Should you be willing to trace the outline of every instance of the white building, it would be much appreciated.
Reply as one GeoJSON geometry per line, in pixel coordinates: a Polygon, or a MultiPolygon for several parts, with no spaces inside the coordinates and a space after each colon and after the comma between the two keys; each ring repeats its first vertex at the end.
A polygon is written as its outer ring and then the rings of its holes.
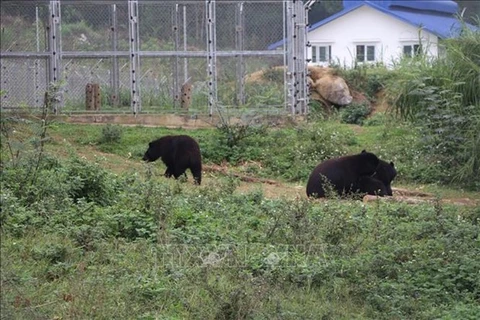
{"type": "MultiPolygon", "coordinates": [[[[405,55],[409,56],[422,52],[431,57],[437,57],[441,51],[441,39],[459,36],[462,24],[456,17],[458,6],[454,1],[398,1],[392,0],[370,1],[355,1],[343,0],[344,9],[329,17],[310,26],[307,37],[310,44],[307,53],[307,58],[310,64],[321,65],[337,64],[349,68],[358,63],[376,64],[381,63],[387,66],[391,66],[393,62],[405,55]]],[[[283,40],[269,46],[270,50],[283,45],[283,40]]]]}

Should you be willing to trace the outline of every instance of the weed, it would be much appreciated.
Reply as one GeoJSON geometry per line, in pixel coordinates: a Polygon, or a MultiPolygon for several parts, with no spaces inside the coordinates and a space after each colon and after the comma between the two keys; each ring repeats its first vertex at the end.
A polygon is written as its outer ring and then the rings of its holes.
{"type": "Polygon", "coordinates": [[[371,112],[371,106],[366,103],[357,104],[353,103],[347,106],[346,106],[341,109],[340,114],[343,123],[354,124],[362,125],[366,118],[371,112]]]}
{"type": "Polygon", "coordinates": [[[102,129],[101,136],[99,140],[100,143],[106,143],[104,144],[113,143],[118,143],[121,141],[123,132],[123,128],[122,127],[118,125],[106,124],[102,129]]]}

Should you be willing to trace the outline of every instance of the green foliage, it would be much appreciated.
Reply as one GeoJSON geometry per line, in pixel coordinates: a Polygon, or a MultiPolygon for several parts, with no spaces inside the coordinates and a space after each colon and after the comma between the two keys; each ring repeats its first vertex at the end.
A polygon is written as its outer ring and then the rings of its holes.
{"type": "MultiPolygon", "coordinates": [[[[480,211],[478,207],[456,207],[443,205],[438,201],[421,205],[410,205],[380,201],[369,205],[357,201],[333,199],[319,202],[305,199],[269,199],[259,190],[244,193],[236,192],[240,182],[234,177],[213,177],[214,183],[199,187],[164,178],[155,164],[141,164],[141,170],[127,170],[118,176],[81,157],[54,158],[44,151],[35,179],[24,179],[38,156],[34,152],[13,164],[7,161],[1,171],[1,224],[2,314],[20,318],[38,317],[123,318],[256,318],[327,319],[458,318],[473,319],[478,316],[480,247],[478,243],[480,211]]],[[[363,127],[364,135],[354,138],[350,127],[334,122],[316,122],[285,129],[270,129],[253,126],[232,126],[221,129],[188,131],[198,139],[207,161],[219,160],[230,151],[232,161],[256,160],[261,164],[261,174],[304,182],[314,165],[324,159],[369,147],[383,157],[408,163],[414,168],[418,153],[412,147],[417,137],[410,127],[363,127]]],[[[121,154],[139,148],[158,135],[184,131],[153,128],[127,127],[117,151],[121,154]]],[[[88,145],[97,140],[102,128],[95,126],[59,125],[53,128],[55,135],[68,133],[88,145]]]]}
{"type": "Polygon", "coordinates": [[[480,147],[479,129],[480,123],[480,94],[478,90],[478,82],[480,71],[480,66],[478,55],[480,48],[480,32],[465,29],[460,38],[446,41],[446,54],[444,58],[431,61],[421,56],[414,59],[405,59],[397,68],[397,75],[388,86],[388,91],[398,115],[413,122],[420,129],[420,133],[424,138],[421,145],[422,154],[433,163],[438,163],[440,181],[447,182],[455,181],[464,185],[477,189],[480,184],[480,155],[478,151],[480,147]]]}
{"type": "Polygon", "coordinates": [[[375,113],[363,121],[363,125],[366,126],[379,126],[384,125],[388,123],[387,115],[385,113],[381,112],[377,112],[375,113]]]}
{"type": "Polygon", "coordinates": [[[354,68],[348,69],[342,69],[336,66],[335,68],[337,72],[347,83],[350,90],[363,93],[370,101],[374,101],[378,93],[383,90],[393,76],[392,72],[381,66],[355,65],[354,68]]]}
{"type": "Polygon", "coordinates": [[[355,103],[351,103],[351,104],[341,108],[340,113],[341,119],[343,123],[354,124],[362,125],[367,117],[371,112],[371,106],[367,103],[361,103],[359,104],[355,103]]]}
{"type": "MultiPolygon", "coordinates": [[[[26,299],[40,306],[50,298],[60,303],[37,311],[44,315],[93,315],[152,317],[159,315],[208,318],[209,313],[221,318],[291,314],[293,318],[315,318],[320,314],[334,317],[371,319],[406,318],[426,319],[437,318],[474,318],[478,315],[479,275],[476,271],[480,260],[479,246],[471,244],[478,240],[480,213],[478,208],[455,208],[436,203],[415,206],[380,202],[369,206],[353,201],[328,200],[320,203],[307,200],[268,200],[259,192],[235,194],[235,180],[218,180],[219,185],[189,190],[174,182],[166,185],[148,175],[127,173],[124,177],[111,177],[107,184],[121,182],[112,202],[108,206],[86,201],[77,201],[50,210],[48,215],[38,215],[37,208],[22,205],[20,200],[14,208],[2,199],[3,214],[6,218],[2,223],[2,254],[10,258],[2,260],[3,293],[2,311],[25,315],[30,311],[26,299]],[[52,297],[40,288],[46,285],[59,291],[59,295],[52,297]],[[314,295],[316,301],[308,308],[303,307],[314,295]],[[117,305],[115,301],[126,299],[127,305],[117,305]],[[28,211],[32,220],[22,219],[28,211]],[[63,309],[65,303],[72,307],[63,309]]],[[[83,170],[97,172],[90,167],[83,170]]]]}
{"type": "Polygon", "coordinates": [[[108,178],[109,173],[97,165],[79,158],[73,158],[67,162],[64,168],[66,172],[65,177],[69,184],[69,195],[73,201],[77,201],[81,199],[88,202],[93,202],[104,205],[108,204],[113,200],[113,196],[115,192],[115,181],[108,178]]]}
{"type": "Polygon", "coordinates": [[[123,132],[123,128],[122,127],[118,125],[106,124],[106,125],[102,127],[102,131],[101,136],[99,140],[100,143],[118,143],[121,141],[123,132]]]}

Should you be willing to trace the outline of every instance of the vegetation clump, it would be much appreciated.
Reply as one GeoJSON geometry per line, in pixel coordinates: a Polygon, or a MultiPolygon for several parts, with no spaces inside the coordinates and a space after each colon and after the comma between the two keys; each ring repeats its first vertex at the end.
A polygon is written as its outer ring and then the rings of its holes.
{"type": "Polygon", "coordinates": [[[419,56],[412,59],[406,59],[399,64],[396,69],[397,74],[391,83],[387,84],[387,90],[395,110],[399,116],[411,122],[418,127],[423,138],[420,145],[423,156],[427,158],[438,168],[438,172],[450,172],[440,176],[442,182],[459,182],[474,188],[478,188],[480,182],[475,177],[480,176],[480,113],[480,93],[479,89],[480,63],[478,55],[480,48],[480,31],[465,28],[459,38],[446,40],[445,45],[445,57],[438,59],[430,60],[423,56],[419,56]]]}

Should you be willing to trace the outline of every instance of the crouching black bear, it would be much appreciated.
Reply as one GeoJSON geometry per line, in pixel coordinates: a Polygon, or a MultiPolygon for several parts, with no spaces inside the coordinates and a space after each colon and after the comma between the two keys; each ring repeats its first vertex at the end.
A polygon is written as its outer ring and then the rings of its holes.
{"type": "Polygon", "coordinates": [[[380,161],[376,155],[372,153],[362,151],[360,154],[352,155],[329,159],[317,165],[310,175],[307,185],[306,192],[308,197],[325,197],[325,192],[329,184],[337,194],[341,196],[354,193],[356,191],[358,183],[361,177],[370,176],[374,174],[380,161]]]}
{"type": "Polygon", "coordinates": [[[166,177],[174,176],[176,179],[190,169],[196,184],[200,185],[201,183],[202,164],[200,148],[197,142],[192,137],[185,135],[171,135],[169,136],[165,136],[149,143],[149,146],[143,157],[143,161],[151,162],[161,158],[161,159],[167,167],[165,174],[166,177]]]}
{"type": "Polygon", "coordinates": [[[366,152],[364,149],[360,154],[330,159],[321,163],[315,168],[311,174],[307,184],[307,197],[325,197],[325,186],[329,184],[338,195],[360,194],[358,195],[366,194],[384,196],[392,196],[391,182],[398,175],[393,162],[388,163],[380,159],[372,153],[366,152]]]}
{"type": "Polygon", "coordinates": [[[370,176],[364,176],[360,177],[356,187],[359,193],[372,195],[385,196],[391,196],[393,195],[391,187],[391,183],[396,176],[397,172],[394,166],[393,162],[388,163],[387,161],[380,160],[378,165],[374,173],[370,176]]]}

